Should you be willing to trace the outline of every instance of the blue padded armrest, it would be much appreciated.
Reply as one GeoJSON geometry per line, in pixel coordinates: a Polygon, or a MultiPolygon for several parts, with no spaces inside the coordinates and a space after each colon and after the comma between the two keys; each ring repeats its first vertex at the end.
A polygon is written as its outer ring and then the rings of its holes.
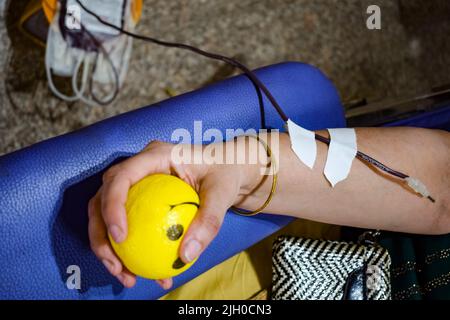
{"type": "Polygon", "coordinates": [[[438,109],[418,114],[411,117],[383,125],[387,127],[409,126],[416,127],[433,129],[450,130],[450,105],[446,105],[438,109]]]}
{"type": "MultiPolygon", "coordinates": [[[[124,289],[104,268],[90,251],[87,230],[87,204],[101,184],[101,175],[112,164],[138,152],[151,140],[169,141],[174,128],[186,128],[192,132],[194,120],[203,120],[203,130],[216,127],[224,132],[226,128],[259,128],[260,120],[258,101],[254,88],[245,76],[238,76],[193,92],[189,93],[140,109],[108,119],[75,132],[48,140],[0,158],[0,232],[2,239],[0,243],[0,299],[155,299],[166,293],[152,281],[138,279],[137,285],[131,289],[124,289]],[[66,288],[67,269],[72,264],[81,268],[81,290],[70,290],[66,288]]],[[[345,126],[344,115],[338,95],[332,83],[316,68],[300,63],[283,63],[261,69],[256,72],[292,119],[307,128],[314,129],[345,126]]],[[[249,218],[238,216],[228,213],[219,235],[192,268],[174,280],[177,287],[276,231],[292,220],[288,218],[265,215],[249,218]]],[[[267,122],[272,127],[281,129],[284,125],[266,100],[267,122]]]]}

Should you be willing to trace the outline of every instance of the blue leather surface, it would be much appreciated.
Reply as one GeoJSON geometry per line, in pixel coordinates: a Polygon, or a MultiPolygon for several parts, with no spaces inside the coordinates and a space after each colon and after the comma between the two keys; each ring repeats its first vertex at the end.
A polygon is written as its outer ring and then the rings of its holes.
{"type": "Polygon", "coordinates": [[[437,129],[445,130],[450,131],[450,105],[435,110],[423,113],[401,120],[384,125],[388,127],[409,126],[424,128],[437,129]]]}
{"type": "MultiPolygon", "coordinates": [[[[108,274],[89,249],[87,230],[87,203],[101,184],[101,173],[113,163],[139,151],[150,141],[156,139],[169,141],[172,131],[179,127],[192,130],[194,120],[203,120],[204,131],[208,128],[259,128],[260,119],[257,97],[253,87],[246,77],[239,76],[208,87],[147,107],[106,120],[72,133],[51,139],[0,158],[0,232],[2,239],[0,243],[0,299],[155,299],[166,293],[151,281],[140,279],[134,289],[125,289],[112,277],[108,274]],[[81,291],[66,289],[67,270],[68,265],[78,265],[81,269],[81,291]]],[[[314,129],[345,126],[343,111],[335,88],[321,72],[310,66],[298,63],[283,63],[258,70],[257,74],[268,87],[292,119],[307,128],[314,129]]],[[[249,218],[237,216],[229,213],[218,236],[195,265],[188,271],[175,279],[175,287],[181,285],[222,261],[243,250],[287,224],[291,219],[266,215],[249,218]]],[[[271,127],[282,128],[282,123],[266,100],[267,120],[271,127]]]]}

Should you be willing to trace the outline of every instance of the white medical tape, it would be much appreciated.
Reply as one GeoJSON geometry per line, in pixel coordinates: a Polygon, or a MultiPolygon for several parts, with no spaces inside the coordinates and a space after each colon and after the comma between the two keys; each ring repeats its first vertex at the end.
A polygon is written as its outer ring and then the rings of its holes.
{"type": "Polygon", "coordinates": [[[307,166],[312,169],[313,169],[317,154],[317,147],[315,137],[315,133],[299,126],[289,119],[287,122],[287,130],[288,130],[291,142],[291,147],[294,152],[299,159],[307,166]]]}
{"type": "Polygon", "coordinates": [[[333,188],[338,183],[346,179],[350,172],[353,161],[357,153],[357,142],[355,129],[347,129],[328,129],[331,141],[329,147],[324,173],[326,177],[332,186],[333,188]]]}

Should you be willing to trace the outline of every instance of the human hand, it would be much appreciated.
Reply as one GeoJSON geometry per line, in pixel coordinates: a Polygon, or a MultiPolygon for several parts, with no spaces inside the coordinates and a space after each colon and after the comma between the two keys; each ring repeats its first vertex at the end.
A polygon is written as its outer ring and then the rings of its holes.
{"type": "MultiPolygon", "coordinates": [[[[151,142],[142,152],[107,170],[103,176],[103,184],[97,193],[89,202],[89,236],[91,247],[96,256],[100,259],[110,273],[116,277],[125,287],[134,287],[136,280],[136,276],[126,269],[111,247],[108,237],[108,231],[117,243],[123,242],[127,236],[127,219],[125,205],[129,188],[148,175],[159,173],[176,175],[194,188],[200,196],[200,206],[196,215],[182,242],[179,255],[183,262],[188,263],[197,258],[216,236],[222,224],[226,211],[232,206],[238,203],[249,194],[259,181],[259,170],[251,170],[252,166],[233,164],[194,164],[178,163],[173,160],[172,152],[175,145],[161,142],[151,142]]],[[[172,279],[161,279],[157,281],[167,291],[172,285],[172,279]]],[[[192,148],[194,153],[203,151],[203,148],[192,148]]],[[[234,141],[227,143],[239,143],[234,141]]]]}

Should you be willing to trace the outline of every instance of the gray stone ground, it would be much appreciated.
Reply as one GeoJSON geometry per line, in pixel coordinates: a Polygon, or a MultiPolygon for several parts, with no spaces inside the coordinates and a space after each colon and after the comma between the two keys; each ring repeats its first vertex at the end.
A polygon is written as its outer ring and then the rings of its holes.
{"type": "MultiPolygon", "coordinates": [[[[425,92],[433,88],[450,83],[449,67],[450,57],[450,1],[446,0],[254,0],[146,0],[143,17],[137,31],[169,40],[176,40],[232,56],[239,55],[253,68],[287,60],[296,60],[310,63],[319,67],[336,83],[344,101],[366,98],[373,101],[425,92]],[[378,4],[382,9],[382,31],[370,31],[365,27],[366,9],[369,4],[378,4]]],[[[68,104],[53,97],[47,88],[43,60],[43,51],[20,34],[11,22],[20,12],[17,8],[24,4],[22,0],[0,1],[0,119],[0,154],[10,152],[41,140],[79,128],[100,120],[168,97],[167,87],[180,94],[198,88],[211,80],[221,65],[186,52],[158,47],[135,41],[132,60],[126,84],[116,101],[107,107],[91,107],[80,103],[68,104]],[[8,16],[5,11],[8,5],[17,6],[8,16]]]]}

